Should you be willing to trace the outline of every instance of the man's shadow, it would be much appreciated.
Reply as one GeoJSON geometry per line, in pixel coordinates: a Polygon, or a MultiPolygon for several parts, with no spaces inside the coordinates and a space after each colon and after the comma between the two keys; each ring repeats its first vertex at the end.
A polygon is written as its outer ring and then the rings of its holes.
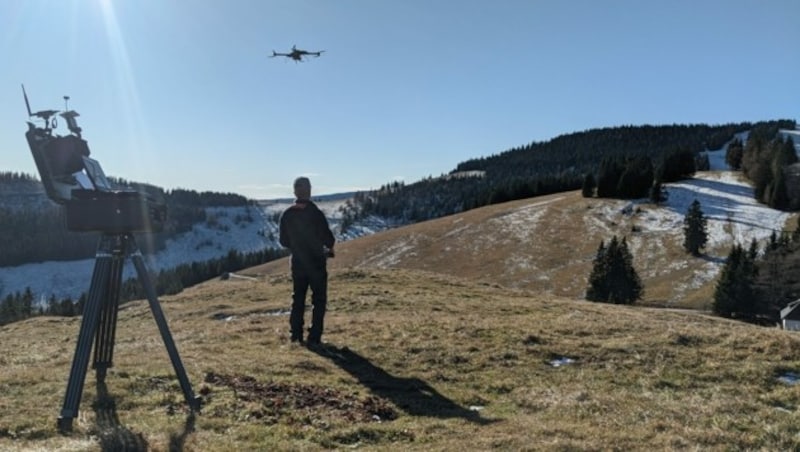
{"type": "Polygon", "coordinates": [[[329,343],[321,346],[312,347],[308,349],[321,356],[327,358],[354,377],[374,394],[389,400],[396,406],[408,414],[414,416],[423,416],[443,418],[452,418],[457,417],[480,424],[487,424],[495,421],[488,419],[482,418],[478,412],[464,408],[441,394],[425,382],[417,378],[405,378],[394,376],[372,363],[366,358],[351,350],[347,346],[339,348],[329,343]]]}
{"type": "MultiPolygon", "coordinates": [[[[93,408],[95,412],[95,424],[96,433],[100,443],[101,450],[105,452],[117,451],[132,452],[145,452],[149,450],[148,444],[142,433],[137,433],[121,424],[116,409],[116,400],[109,394],[108,389],[104,381],[97,381],[97,397],[93,404],[93,408]]],[[[169,451],[174,452],[183,451],[186,438],[195,428],[195,414],[192,410],[188,417],[182,432],[170,435],[169,451]]]]}

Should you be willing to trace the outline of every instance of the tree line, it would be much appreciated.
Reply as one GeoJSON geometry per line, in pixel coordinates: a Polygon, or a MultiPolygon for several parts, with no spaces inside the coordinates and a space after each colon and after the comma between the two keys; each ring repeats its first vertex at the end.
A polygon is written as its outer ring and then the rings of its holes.
{"type": "Polygon", "coordinates": [[[753,240],[747,249],[741,244],[734,244],[728,255],[715,291],[713,305],[714,312],[722,316],[760,324],[774,325],[780,321],[780,310],[800,296],[800,282],[796,276],[800,270],[800,223],[793,232],[783,231],[773,231],[769,240],[761,250],[753,240]]]}
{"type": "MultiPolygon", "coordinates": [[[[180,265],[174,268],[152,273],[149,275],[158,295],[170,295],[178,293],[184,289],[229,272],[233,272],[271,261],[288,255],[286,249],[266,248],[260,251],[247,253],[231,250],[226,256],[202,262],[194,262],[180,265]]],[[[60,300],[51,295],[43,307],[36,302],[36,294],[28,287],[22,292],[7,294],[0,302],[0,325],[40,315],[67,316],[81,315],[88,296],[86,292],[82,293],[77,300],[66,298],[60,300]]],[[[129,278],[123,282],[120,291],[120,303],[147,298],[142,284],[135,278],[129,278]]]]}
{"type": "Polygon", "coordinates": [[[654,186],[681,178],[708,167],[707,157],[703,160],[703,151],[721,149],[737,134],[749,130],[775,130],[796,127],[793,119],[753,123],[747,122],[714,126],[705,125],[629,126],[597,129],[560,136],[547,142],[536,142],[513,148],[492,156],[473,159],[460,163],[448,174],[437,177],[429,177],[411,184],[393,182],[359,195],[345,213],[344,223],[348,224],[367,215],[379,215],[404,223],[414,223],[496,203],[585,188],[589,177],[596,183],[592,188],[600,197],[638,197],[651,195],[654,186]]]}
{"type": "MultiPolygon", "coordinates": [[[[716,315],[762,325],[773,326],[779,322],[781,309],[800,296],[800,282],[796,275],[800,273],[800,218],[793,232],[783,231],[773,231],[769,240],[761,250],[754,239],[746,249],[742,244],[737,243],[732,246],[715,286],[711,308],[716,315]]],[[[601,241],[589,275],[585,299],[592,301],[619,304],[633,304],[643,296],[644,288],[633,264],[633,257],[628,248],[626,238],[618,239],[615,235],[607,244],[601,241]]],[[[684,233],[683,248],[690,255],[700,257],[708,240],[707,223],[700,202],[696,200],[690,206],[684,218],[684,233]]]]}
{"type": "MultiPolygon", "coordinates": [[[[98,238],[96,233],[75,232],[67,230],[64,208],[47,199],[40,181],[36,177],[23,174],[6,172],[0,174],[0,251],[0,267],[47,261],[65,261],[92,258],[95,254],[98,238]],[[16,202],[5,200],[13,195],[16,202]]],[[[247,206],[251,202],[241,195],[229,193],[199,192],[181,189],[167,191],[155,186],[111,178],[112,184],[119,189],[127,189],[146,193],[156,200],[165,204],[167,208],[167,219],[162,232],[151,234],[150,240],[143,241],[143,252],[149,254],[164,249],[167,240],[179,234],[189,231],[195,223],[207,221],[205,208],[212,206],[247,206]]]]}
{"type": "Polygon", "coordinates": [[[757,200],[773,208],[781,210],[797,210],[800,206],[800,196],[791,196],[788,181],[790,166],[798,162],[797,154],[794,142],[791,137],[784,140],[773,130],[760,128],[752,130],[745,144],[739,138],[731,142],[726,151],[726,161],[731,168],[739,170],[752,182],[754,189],[754,195],[757,200]]]}

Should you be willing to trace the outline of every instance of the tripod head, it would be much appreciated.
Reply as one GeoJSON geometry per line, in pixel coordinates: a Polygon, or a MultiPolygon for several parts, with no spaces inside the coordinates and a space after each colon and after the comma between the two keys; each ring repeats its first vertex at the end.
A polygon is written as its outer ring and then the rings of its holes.
{"type": "MultiPolygon", "coordinates": [[[[42,121],[42,126],[28,120],[27,140],[47,195],[52,201],[66,206],[68,229],[79,231],[97,231],[109,233],[124,233],[138,231],[160,231],[166,218],[166,208],[164,204],[151,198],[145,194],[130,190],[118,190],[111,186],[98,161],[91,158],[88,143],[81,136],[82,128],[78,126],[76,118],[80,115],[75,111],[66,109],[62,112],[55,110],[43,110],[32,113],[28,97],[23,85],[23,94],[29,118],[36,118],[42,121]],[[54,133],[57,127],[56,114],[65,119],[70,134],[60,136],[54,133]]],[[[70,96],[64,96],[66,108],[70,96]]]]}

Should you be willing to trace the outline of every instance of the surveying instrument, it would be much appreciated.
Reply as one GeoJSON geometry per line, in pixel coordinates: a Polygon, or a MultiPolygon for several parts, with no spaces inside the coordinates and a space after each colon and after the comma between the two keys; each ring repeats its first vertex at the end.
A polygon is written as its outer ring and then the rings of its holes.
{"type": "Polygon", "coordinates": [[[22,87],[29,118],[37,118],[44,125],[37,125],[29,120],[26,138],[48,197],[65,208],[67,230],[79,232],[100,232],[88,298],[83,308],[83,315],[62,409],[56,425],[61,432],[72,431],[73,418],[77,418],[91,352],[94,348],[92,365],[98,383],[104,383],[109,368],[113,366],[113,353],[124,262],[129,258],[133,262],[138,279],[146,294],[150,309],[156,322],[187,403],[192,412],[200,411],[201,399],[194,394],[157,297],[156,292],[133,234],[137,232],[149,233],[162,231],[166,216],[165,204],[139,191],[114,189],[106,177],[99,163],[91,158],[87,142],[81,136],[82,129],[76,124],[78,113],[67,108],[69,97],[65,96],[65,109],[62,113],[56,110],[31,111],[27,95],[22,87]],[[59,137],[53,133],[57,123],[56,114],[65,120],[70,133],[59,137]]]}

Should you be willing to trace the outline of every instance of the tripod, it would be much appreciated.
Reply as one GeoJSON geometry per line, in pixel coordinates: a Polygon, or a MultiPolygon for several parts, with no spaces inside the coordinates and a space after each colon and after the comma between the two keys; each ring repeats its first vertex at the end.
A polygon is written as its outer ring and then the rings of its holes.
{"type": "Polygon", "coordinates": [[[108,370],[113,364],[113,351],[124,261],[130,257],[135,267],[139,281],[145,290],[150,308],[157,324],[182,390],[187,404],[193,412],[199,411],[201,399],[194,394],[157,298],[156,292],[150,279],[140,251],[132,234],[127,233],[104,233],[99,240],[89,295],[83,310],[83,316],[62,410],[58,422],[58,429],[63,432],[71,431],[73,418],[77,417],[88,365],[90,352],[94,341],[94,354],[93,365],[98,383],[103,383],[108,370]]]}

